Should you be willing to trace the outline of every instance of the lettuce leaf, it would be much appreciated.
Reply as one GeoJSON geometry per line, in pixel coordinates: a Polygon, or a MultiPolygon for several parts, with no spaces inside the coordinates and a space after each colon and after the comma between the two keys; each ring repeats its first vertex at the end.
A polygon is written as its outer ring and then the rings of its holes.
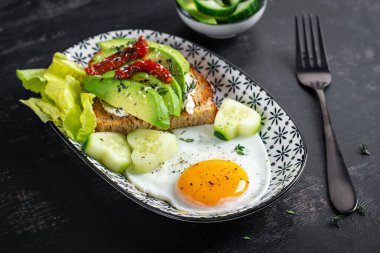
{"type": "Polygon", "coordinates": [[[43,100],[44,99],[36,98],[31,98],[27,100],[20,100],[20,102],[26,105],[34,111],[45,124],[48,121],[53,121],[55,124],[59,125],[63,125],[62,124],[60,120],[60,110],[56,107],[50,103],[43,100]]]}
{"type": "Polygon", "coordinates": [[[64,55],[60,53],[55,53],[51,64],[48,68],[46,74],[45,72],[44,77],[47,81],[51,82],[49,81],[55,82],[64,81],[67,75],[69,75],[73,77],[81,83],[86,74],[84,70],[81,66],[74,62],[70,60],[64,55]]]}
{"type": "Polygon", "coordinates": [[[48,98],[53,101],[61,113],[60,117],[63,123],[63,128],[66,132],[69,138],[76,140],[76,136],[81,124],[79,119],[81,114],[81,105],[80,96],[81,90],[80,83],[73,77],[67,74],[64,80],[56,79],[53,81],[49,81],[45,89],[45,92],[48,98]]]}
{"type": "Polygon", "coordinates": [[[85,72],[82,67],[66,58],[66,56],[60,53],[56,53],[50,66],[46,69],[15,70],[17,77],[22,81],[25,88],[34,92],[41,94],[41,98],[31,98],[27,100],[21,100],[19,101],[31,108],[39,117],[43,122],[52,121],[58,127],[71,139],[80,142],[84,142],[90,134],[95,131],[96,123],[96,118],[92,106],[95,95],[88,93],[83,93],[81,83],[85,75],[85,72]]]}
{"type": "Polygon", "coordinates": [[[88,136],[94,132],[95,132],[96,124],[96,116],[93,110],[92,103],[93,105],[93,100],[95,97],[95,95],[90,93],[81,93],[81,102],[83,107],[83,111],[80,117],[81,127],[78,131],[77,137],[77,141],[82,142],[86,140],[88,136]]]}
{"type": "Polygon", "coordinates": [[[35,69],[21,70],[17,69],[16,72],[17,77],[22,81],[23,85],[24,88],[31,91],[36,93],[40,93],[45,89],[47,82],[44,77],[43,77],[47,70],[45,69],[35,69]]]}

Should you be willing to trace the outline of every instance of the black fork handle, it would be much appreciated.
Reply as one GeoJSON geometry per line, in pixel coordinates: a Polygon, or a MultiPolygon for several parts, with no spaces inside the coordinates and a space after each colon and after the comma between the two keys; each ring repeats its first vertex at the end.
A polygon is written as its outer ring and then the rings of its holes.
{"type": "Polygon", "coordinates": [[[315,89],[319,99],[323,118],[325,138],[326,154],[326,162],[328,183],[328,187],[331,203],[339,213],[346,214],[352,213],[355,209],[357,205],[357,198],[354,187],[351,181],[351,179],[336,140],[334,132],[331,123],[326,103],[326,101],[323,89],[315,89]]]}

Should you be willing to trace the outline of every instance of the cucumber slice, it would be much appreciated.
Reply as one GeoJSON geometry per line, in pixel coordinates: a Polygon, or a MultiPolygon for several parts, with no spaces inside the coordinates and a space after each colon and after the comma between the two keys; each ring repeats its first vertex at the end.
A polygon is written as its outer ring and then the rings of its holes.
{"type": "Polygon", "coordinates": [[[229,1],[227,0],[214,0],[219,6],[224,7],[230,5],[229,1]]]}
{"type": "Polygon", "coordinates": [[[234,100],[229,98],[225,98],[216,116],[214,123],[214,135],[219,138],[223,140],[230,140],[239,135],[248,136],[256,134],[260,130],[261,122],[261,118],[260,114],[255,111],[247,106],[240,103],[234,100]]]}
{"type": "Polygon", "coordinates": [[[239,3],[235,11],[230,15],[226,17],[227,21],[231,23],[233,22],[237,22],[245,19],[252,15],[258,10],[259,6],[259,0],[249,0],[239,3]]]}
{"type": "Polygon", "coordinates": [[[205,14],[216,17],[221,16],[226,16],[232,14],[235,10],[237,6],[237,4],[229,6],[222,6],[215,1],[213,0],[194,0],[195,6],[196,4],[197,9],[205,14]]]}
{"type": "Polygon", "coordinates": [[[195,19],[203,23],[210,24],[214,25],[217,24],[217,19],[216,21],[215,17],[212,17],[201,12],[196,9],[195,5],[194,3],[194,8],[193,10],[189,10],[188,13],[195,19]]]}
{"type": "Polygon", "coordinates": [[[227,5],[233,6],[238,4],[242,1],[240,0],[223,0],[223,2],[227,5]]]}
{"type": "Polygon", "coordinates": [[[177,0],[177,2],[182,8],[184,10],[189,13],[189,15],[193,17],[195,19],[203,23],[210,24],[217,24],[217,22],[215,18],[211,16],[205,14],[197,10],[197,9],[193,0],[177,0]]]}
{"type": "Polygon", "coordinates": [[[127,139],[132,151],[131,157],[133,164],[129,169],[129,171],[137,173],[146,173],[151,171],[158,167],[162,163],[169,159],[178,149],[175,135],[165,132],[155,130],[145,129],[138,129],[131,132],[127,135],[127,139]]]}
{"type": "Polygon", "coordinates": [[[87,155],[97,160],[110,170],[117,173],[123,173],[131,164],[131,154],[130,149],[128,145],[127,138],[123,135],[119,133],[109,132],[97,132],[90,135],[86,142],[83,144],[82,149],[87,155]]]}

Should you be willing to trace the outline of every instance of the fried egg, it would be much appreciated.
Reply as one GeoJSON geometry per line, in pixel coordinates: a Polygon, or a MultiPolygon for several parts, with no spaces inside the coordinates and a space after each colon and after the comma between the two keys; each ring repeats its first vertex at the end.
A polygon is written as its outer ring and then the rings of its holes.
{"type": "Polygon", "coordinates": [[[268,156],[264,145],[258,134],[248,137],[238,137],[229,141],[223,141],[213,135],[213,125],[201,125],[179,129],[173,131],[177,138],[178,150],[172,157],[150,173],[136,174],[127,171],[126,176],[135,187],[151,196],[168,202],[174,207],[183,212],[189,212],[201,215],[214,215],[232,212],[248,206],[251,207],[257,204],[268,188],[270,179],[270,166],[268,156]],[[243,152],[236,152],[238,145],[243,148],[243,152]]]}

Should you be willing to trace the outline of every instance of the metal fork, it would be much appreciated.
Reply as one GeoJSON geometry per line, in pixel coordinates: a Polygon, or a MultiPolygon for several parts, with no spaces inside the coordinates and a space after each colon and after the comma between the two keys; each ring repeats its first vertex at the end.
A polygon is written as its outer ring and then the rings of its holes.
{"type": "Polygon", "coordinates": [[[317,15],[314,23],[311,14],[306,22],[303,14],[301,18],[295,16],[296,42],[296,56],[297,78],[302,85],[312,88],[316,93],[319,99],[322,113],[325,137],[327,174],[329,195],[332,204],[339,213],[348,214],[354,211],[357,205],[357,197],[346,166],[336,140],[334,132],[332,128],[324,93],[324,89],[329,86],[332,78],[329,67],[322,35],[320,21],[317,15]],[[302,26],[302,31],[299,30],[299,21],[302,26]],[[314,32],[315,25],[317,32],[314,32]],[[303,34],[302,38],[299,34],[303,34]]]}

